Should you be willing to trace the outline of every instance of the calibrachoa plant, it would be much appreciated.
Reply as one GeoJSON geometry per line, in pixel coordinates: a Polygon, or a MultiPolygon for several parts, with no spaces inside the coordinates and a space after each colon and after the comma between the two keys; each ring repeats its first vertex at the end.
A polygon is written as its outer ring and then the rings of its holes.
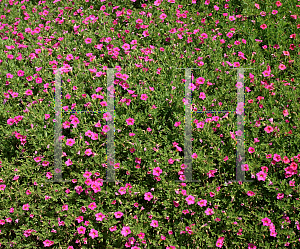
{"type": "Polygon", "coordinates": [[[0,65],[1,93],[0,126],[0,248],[133,248],[167,248],[300,248],[299,176],[298,167],[300,160],[299,106],[299,57],[300,53],[299,30],[299,0],[281,1],[235,1],[163,0],[147,1],[131,0],[97,1],[87,0],[61,1],[1,0],[0,26],[1,44],[0,65]],[[47,182],[54,179],[55,71],[62,67],[62,137],[62,177],[66,182],[57,183],[47,182]],[[107,110],[107,68],[114,68],[115,105],[114,120],[115,169],[116,182],[107,182],[106,144],[112,116],[107,110]],[[175,182],[185,180],[184,143],[186,98],[184,89],[187,83],[192,93],[192,155],[193,179],[199,182],[175,182]],[[234,182],[236,175],[236,144],[242,137],[245,142],[245,162],[242,166],[247,182],[234,182]],[[244,114],[244,131],[237,129],[237,114],[244,114]],[[186,82],[184,68],[198,68],[202,70],[192,70],[191,82],[186,82]],[[245,102],[237,102],[237,90],[244,88],[245,102]],[[239,76],[244,82],[237,81],[237,68],[247,68],[239,76]]]}

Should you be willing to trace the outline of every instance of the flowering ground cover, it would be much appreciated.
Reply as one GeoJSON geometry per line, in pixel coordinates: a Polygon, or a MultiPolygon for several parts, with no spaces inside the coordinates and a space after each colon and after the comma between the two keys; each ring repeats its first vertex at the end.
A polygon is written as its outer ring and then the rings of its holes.
{"type": "Polygon", "coordinates": [[[149,248],[300,248],[300,207],[298,166],[300,159],[299,109],[300,105],[299,70],[300,43],[299,38],[299,0],[281,1],[247,1],[227,0],[223,1],[133,0],[95,1],[87,0],[15,1],[0,0],[0,27],[1,45],[0,62],[1,102],[0,113],[0,248],[130,248],[134,249],[149,248]],[[107,157],[108,146],[114,150],[113,181],[107,157]],[[114,109],[109,111],[111,107],[108,85],[111,79],[114,109]],[[63,181],[54,181],[59,172],[63,181]],[[58,107],[62,115],[54,116],[58,107]],[[60,163],[61,170],[57,169],[56,158],[60,163]],[[56,146],[59,139],[62,150],[56,146]]]}

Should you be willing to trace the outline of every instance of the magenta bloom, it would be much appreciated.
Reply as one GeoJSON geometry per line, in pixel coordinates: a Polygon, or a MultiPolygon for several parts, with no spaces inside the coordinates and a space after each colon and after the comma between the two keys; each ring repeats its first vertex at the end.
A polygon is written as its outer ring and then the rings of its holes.
{"type": "Polygon", "coordinates": [[[29,90],[26,90],[25,94],[28,95],[32,95],[33,94],[32,90],[28,89],[29,90]]]}
{"type": "Polygon", "coordinates": [[[107,125],[104,125],[102,129],[102,132],[106,132],[105,133],[109,131],[110,129],[111,128],[107,125]]]}
{"type": "Polygon", "coordinates": [[[83,226],[81,226],[77,228],[78,234],[85,234],[86,228],[83,226]]]}
{"type": "Polygon", "coordinates": [[[144,194],[144,199],[148,201],[150,201],[153,197],[154,196],[150,193],[152,192],[148,192],[144,194]]]}
{"type": "Polygon", "coordinates": [[[133,125],[135,120],[132,118],[128,118],[127,120],[126,118],[127,125],[133,125]]]}
{"type": "Polygon", "coordinates": [[[118,211],[114,213],[115,217],[117,218],[121,218],[123,215],[123,213],[119,211],[118,211]]]}
{"type": "Polygon", "coordinates": [[[49,247],[53,245],[54,243],[54,241],[51,241],[47,239],[48,240],[43,241],[44,247],[49,247]]]}
{"type": "Polygon", "coordinates": [[[274,132],[273,131],[274,129],[272,128],[274,127],[268,126],[263,129],[268,133],[274,132]]]}
{"type": "Polygon", "coordinates": [[[89,232],[89,236],[93,239],[96,237],[98,237],[98,231],[94,229],[91,229],[90,234],[89,232]]]}
{"type": "Polygon", "coordinates": [[[213,215],[214,213],[213,209],[209,208],[207,208],[205,212],[207,216],[208,215],[213,215]]]}
{"type": "Polygon", "coordinates": [[[204,92],[200,92],[200,94],[199,98],[200,98],[204,100],[206,97],[206,96],[204,92]]]}
{"type": "Polygon", "coordinates": [[[154,227],[158,227],[158,221],[156,220],[152,220],[150,226],[154,227]]]}
{"type": "Polygon", "coordinates": [[[85,153],[88,157],[89,156],[93,154],[91,149],[86,149],[85,153]]]}
{"type": "Polygon", "coordinates": [[[141,96],[141,100],[147,100],[148,97],[147,94],[142,94],[141,96]]]}
{"type": "Polygon", "coordinates": [[[285,70],[286,68],[287,67],[283,64],[280,64],[279,67],[280,70],[285,70]]]}
{"type": "Polygon", "coordinates": [[[125,237],[130,234],[131,234],[131,232],[130,227],[126,226],[122,228],[121,234],[125,237]]]}
{"type": "Polygon", "coordinates": [[[254,153],[255,151],[256,150],[252,147],[251,146],[248,150],[249,153],[254,153]]]}
{"type": "Polygon", "coordinates": [[[268,174],[263,171],[261,171],[256,174],[258,181],[265,181],[267,175],[268,174]]]}
{"type": "Polygon", "coordinates": [[[73,146],[75,142],[75,140],[73,139],[67,139],[66,145],[71,146],[73,146]]]}
{"type": "Polygon", "coordinates": [[[85,38],[85,43],[88,44],[92,42],[92,38],[87,38],[86,40],[85,38]]]}
{"type": "Polygon", "coordinates": [[[196,203],[201,207],[208,205],[207,204],[207,200],[202,200],[202,199],[196,203]]]}
{"type": "Polygon", "coordinates": [[[9,125],[13,125],[15,121],[14,119],[10,118],[7,120],[7,124],[9,125]]]}
{"type": "Polygon", "coordinates": [[[194,197],[191,195],[189,195],[186,199],[188,205],[194,204],[195,202],[195,197],[194,197]]]}
{"type": "Polygon", "coordinates": [[[162,174],[162,169],[161,171],[160,167],[157,167],[153,169],[153,175],[158,176],[160,176],[161,172],[162,174]]]}
{"type": "Polygon", "coordinates": [[[267,28],[267,25],[266,24],[262,24],[260,27],[260,28],[265,29],[267,28]]]}
{"type": "Polygon", "coordinates": [[[68,209],[68,205],[63,205],[62,208],[63,211],[67,211],[68,209]]]}
{"type": "Polygon", "coordinates": [[[92,210],[96,209],[97,207],[96,203],[94,202],[92,203],[87,207],[90,208],[92,210]]]}
{"type": "Polygon", "coordinates": [[[17,73],[19,77],[24,76],[24,71],[20,70],[17,72],[17,73]]]}
{"type": "Polygon", "coordinates": [[[122,187],[117,191],[122,195],[126,194],[126,187],[122,187]]]}
{"type": "Polygon", "coordinates": [[[26,204],[24,204],[22,209],[25,210],[27,210],[28,212],[30,205],[28,203],[26,204]]]}

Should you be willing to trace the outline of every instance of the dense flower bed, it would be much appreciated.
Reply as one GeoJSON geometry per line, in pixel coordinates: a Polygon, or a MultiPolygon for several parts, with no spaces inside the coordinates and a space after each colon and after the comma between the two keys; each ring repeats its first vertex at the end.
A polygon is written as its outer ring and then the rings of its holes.
{"type": "Polygon", "coordinates": [[[26,1],[0,0],[0,27],[1,45],[0,64],[1,94],[0,123],[0,248],[130,248],[134,249],[149,248],[300,248],[299,189],[300,136],[299,129],[299,54],[299,0],[282,1],[199,1],[157,0],[153,1],[123,0],[26,1]],[[47,182],[54,179],[54,129],[56,121],[54,113],[55,71],[62,67],[62,177],[66,182],[55,183],[47,182]],[[117,182],[106,182],[107,167],[106,158],[107,133],[110,129],[106,122],[113,116],[106,110],[108,71],[114,67],[115,107],[114,118],[115,171],[117,182]],[[186,100],[185,95],[186,83],[192,92],[192,154],[193,182],[185,182],[184,145],[186,100]],[[244,136],[245,162],[242,166],[246,181],[236,181],[237,144],[244,136]],[[244,130],[237,129],[237,115],[244,115],[244,130]],[[186,81],[185,68],[199,68],[192,70],[191,82],[186,81]],[[237,89],[244,90],[244,102],[237,101],[237,89]],[[244,67],[243,73],[236,72],[244,67]]]}

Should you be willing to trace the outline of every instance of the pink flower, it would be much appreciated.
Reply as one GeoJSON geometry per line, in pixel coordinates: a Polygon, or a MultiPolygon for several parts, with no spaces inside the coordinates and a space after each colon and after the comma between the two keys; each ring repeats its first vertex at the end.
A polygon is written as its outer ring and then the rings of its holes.
{"type": "Polygon", "coordinates": [[[156,220],[152,220],[150,226],[154,227],[158,227],[158,221],[156,220]]]}
{"type": "Polygon", "coordinates": [[[152,192],[148,192],[144,194],[144,199],[148,201],[150,201],[153,197],[154,196],[150,193],[152,192]]]}
{"type": "Polygon", "coordinates": [[[216,246],[220,248],[224,245],[223,244],[224,237],[219,237],[216,243],[216,246]]]}
{"type": "Polygon", "coordinates": [[[285,56],[289,56],[290,55],[289,51],[283,51],[283,53],[285,56]]]}
{"type": "Polygon", "coordinates": [[[15,121],[14,119],[10,118],[7,120],[7,124],[9,125],[13,125],[15,121]]]}
{"type": "Polygon", "coordinates": [[[88,44],[92,42],[92,39],[91,38],[87,38],[86,40],[85,38],[85,43],[88,44]]]}
{"type": "Polygon", "coordinates": [[[50,118],[50,114],[45,114],[45,120],[49,119],[50,118]]]}
{"type": "Polygon", "coordinates": [[[95,214],[96,220],[97,221],[103,221],[103,220],[105,217],[105,215],[100,212],[100,213],[95,214]]]}
{"type": "Polygon", "coordinates": [[[254,153],[255,151],[256,150],[252,147],[249,147],[248,152],[250,153],[254,153]]]}
{"type": "Polygon", "coordinates": [[[6,187],[6,185],[0,185],[0,190],[4,191],[6,187]]]}
{"type": "Polygon", "coordinates": [[[255,193],[252,191],[248,191],[247,194],[249,196],[255,196],[255,193]]]}
{"type": "Polygon", "coordinates": [[[182,123],[179,121],[174,123],[176,124],[173,126],[177,127],[182,123]]]}
{"type": "Polygon", "coordinates": [[[274,127],[268,126],[263,129],[268,133],[274,132],[273,131],[274,129],[272,128],[274,127]]]}
{"type": "Polygon", "coordinates": [[[286,116],[290,115],[289,114],[287,109],[283,111],[283,115],[286,116]]]}
{"type": "Polygon", "coordinates": [[[169,164],[173,164],[174,162],[174,161],[171,157],[168,161],[169,164]]]}
{"type": "Polygon", "coordinates": [[[130,227],[126,226],[122,228],[121,234],[125,237],[131,233],[130,227]]]}
{"type": "Polygon", "coordinates": [[[153,175],[158,176],[160,176],[161,172],[162,174],[162,169],[161,171],[160,167],[157,167],[153,169],[153,175]]]}
{"type": "Polygon", "coordinates": [[[48,240],[43,241],[43,243],[45,247],[49,247],[53,245],[54,243],[54,241],[51,241],[47,239],[48,240]]]}
{"type": "Polygon", "coordinates": [[[6,78],[13,78],[13,75],[9,73],[5,75],[8,77],[6,78]]]}
{"type": "Polygon", "coordinates": [[[22,209],[25,210],[29,210],[30,205],[27,203],[28,204],[24,204],[22,209]]]}
{"type": "Polygon", "coordinates": [[[275,1],[277,2],[275,3],[277,7],[279,7],[283,4],[279,1],[275,1]]]}
{"type": "Polygon", "coordinates": [[[235,86],[239,89],[243,87],[243,83],[241,82],[237,82],[237,84],[235,86]]]}
{"type": "Polygon", "coordinates": [[[92,174],[92,173],[87,171],[82,175],[86,178],[89,178],[92,174]]]}
{"type": "Polygon", "coordinates": [[[122,47],[125,51],[126,50],[130,49],[130,45],[126,43],[125,44],[124,43],[122,47]]]}
{"type": "Polygon", "coordinates": [[[235,17],[233,16],[229,16],[229,20],[232,21],[236,20],[235,19],[235,17]]]}
{"type": "Polygon", "coordinates": [[[277,195],[277,199],[283,199],[284,198],[284,194],[282,193],[278,193],[277,195]]]}
{"type": "Polygon", "coordinates": [[[191,195],[189,195],[186,199],[188,205],[194,204],[195,202],[195,197],[194,197],[191,195]]]}
{"type": "Polygon", "coordinates": [[[127,125],[133,125],[135,120],[132,118],[128,118],[127,120],[126,118],[127,125]]]}
{"type": "Polygon", "coordinates": [[[119,211],[118,211],[114,213],[115,217],[117,218],[121,218],[123,215],[123,213],[119,211]]]}
{"type": "Polygon", "coordinates": [[[91,229],[90,234],[89,232],[89,236],[93,239],[96,237],[98,237],[98,231],[94,229],[91,229]]]}
{"type": "Polygon", "coordinates": [[[92,210],[96,209],[97,207],[96,203],[94,202],[90,204],[89,204],[88,208],[90,208],[92,210]]]}
{"type": "Polygon", "coordinates": [[[260,28],[265,29],[267,28],[267,25],[266,24],[262,24],[260,27],[260,28]]]}
{"type": "Polygon", "coordinates": [[[281,161],[281,156],[275,153],[273,157],[273,160],[277,162],[281,161]]]}
{"type": "MultiPolygon", "coordinates": [[[[70,160],[72,159],[68,159],[65,163],[68,167],[69,166],[73,164],[74,163],[70,160]]],[[[45,166],[46,166],[46,165],[45,164],[45,166]]]]}
{"type": "Polygon", "coordinates": [[[163,20],[168,16],[164,13],[160,15],[159,18],[163,20]]]}
{"type": "Polygon", "coordinates": [[[248,243],[248,249],[257,249],[257,247],[252,243],[248,243]]]}
{"type": "Polygon", "coordinates": [[[68,209],[68,205],[63,205],[62,208],[63,211],[67,211],[68,209]]]}
{"type": "Polygon", "coordinates": [[[66,56],[66,60],[69,61],[73,59],[74,58],[72,54],[69,54],[66,56]]]}
{"type": "Polygon", "coordinates": [[[75,142],[75,140],[73,139],[67,139],[66,145],[71,146],[73,146],[75,142]]]}
{"type": "Polygon", "coordinates": [[[42,78],[41,77],[37,77],[36,79],[36,83],[39,83],[37,84],[42,83],[42,78]]]}
{"type": "Polygon", "coordinates": [[[108,112],[103,114],[103,118],[107,121],[113,120],[112,119],[112,115],[108,112]]]}
{"type": "Polygon", "coordinates": [[[126,194],[126,187],[122,187],[117,191],[122,195],[126,194]]]}
{"type": "Polygon", "coordinates": [[[141,100],[147,100],[148,97],[147,94],[142,94],[141,96],[141,100]]]}
{"type": "Polygon", "coordinates": [[[249,171],[249,167],[248,164],[244,164],[242,165],[241,166],[241,170],[244,171],[249,171]]]}
{"type": "Polygon", "coordinates": [[[280,64],[278,68],[281,70],[285,70],[286,68],[286,66],[284,64],[280,64]]]}
{"type": "Polygon", "coordinates": [[[263,171],[261,171],[256,174],[256,175],[258,179],[258,181],[265,181],[265,179],[267,175],[268,174],[263,171]]]}
{"type": "Polygon", "coordinates": [[[204,84],[205,80],[205,79],[206,78],[200,77],[196,79],[196,83],[199,84],[204,84]]]}
{"type": "Polygon", "coordinates": [[[24,71],[20,70],[17,72],[17,74],[19,77],[24,76],[24,71]]]}
{"type": "Polygon", "coordinates": [[[214,213],[213,209],[209,208],[207,208],[205,212],[207,216],[208,215],[213,215],[214,213]]]}
{"type": "Polygon", "coordinates": [[[29,90],[26,90],[25,94],[28,95],[28,96],[33,94],[32,90],[28,89],[29,90]]]}
{"type": "Polygon", "coordinates": [[[177,207],[179,206],[179,202],[177,201],[173,201],[174,206],[177,207]]]}
{"type": "Polygon", "coordinates": [[[11,94],[13,98],[14,98],[18,97],[18,93],[14,92],[11,94]]]}
{"type": "Polygon", "coordinates": [[[271,224],[271,220],[270,219],[266,217],[267,218],[263,218],[261,221],[263,222],[263,226],[269,226],[271,224]]]}
{"type": "Polygon", "coordinates": [[[237,114],[242,115],[244,111],[244,103],[243,102],[239,102],[237,105],[236,112],[237,114]]]}
{"type": "Polygon", "coordinates": [[[197,159],[198,155],[195,153],[193,153],[192,156],[193,159],[197,159]]]}
{"type": "Polygon", "coordinates": [[[103,132],[107,133],[110,129],[111,128],[107,125],[104,125],[102,129],[102,133],[103,132]]]}
{"type": "Polygon", "coordinates": [[[201,207],[208,205],[207,204],[207,200],[205,200],[202,199],[196,203],[201,207]]]}
{"type": "Polygon", "coordinates": [[[203,101],[206,97],[205,93],[203,92],[201,92],[199,98],[203,99],[203,101]]]}
{"type": "Polygon", "coordinates": [[[238,62],[234,62],[233,65],[235,67],[239,67],[240,65],[240,63],[238,62]]]}
{"type": "Polygon", "coordinates": [[[86,228],[83,226],[81,226],[77,228],[78,234],[85,234],[86,228]]]}
{"type": "Polygon", "coordinates": [[[88,157],[89,156],[93,154],[91,149],[86,149],[85,153],[88,157]]]}

